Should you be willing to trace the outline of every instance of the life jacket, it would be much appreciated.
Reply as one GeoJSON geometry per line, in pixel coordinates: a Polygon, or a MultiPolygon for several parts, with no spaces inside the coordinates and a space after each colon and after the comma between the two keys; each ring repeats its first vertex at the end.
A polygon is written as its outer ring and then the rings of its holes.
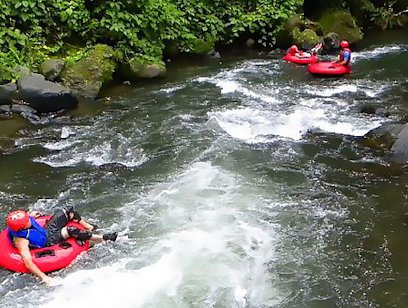
{"type": "Polygon", "coordinates": [[[47,242],[47,231],[42,227],[38,224],[34,218],[30,216],[29,218],[30,220],[31,226],[30,228],[18,231],[13,231],[12,229],[8,228],[8,236],[11,242],[13,243],[15,237],[28,239],[30,248],[41,248],[46,246],[47,242]]]}
{"type": "Polygon", "coordinates": [[[347,50],[349,52],[350,56],[347,63],[344,65],[348,65],[346,66],[350,65],[351,57],[351,50],[348,48],[343,48],[340,52],[339,59],[340,57],[340,62],[344,61],[344,54],[347,50]]]}

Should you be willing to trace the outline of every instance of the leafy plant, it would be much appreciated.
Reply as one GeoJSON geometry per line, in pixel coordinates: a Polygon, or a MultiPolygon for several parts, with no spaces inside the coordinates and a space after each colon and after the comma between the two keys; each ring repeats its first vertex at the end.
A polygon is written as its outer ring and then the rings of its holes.
{"type": "Polygon", "coordinates": [[[284,27],[286,20],[301,9],[304,0],[142,0],[138,1],[124,0],[107,1],[89,0],[1,0],[0,5],[0,54],[2,75],[9,76],[10,68],[16,65],[25,65],[35,69],[43,59],[57,54],[68,55],[68,61],[74,61],[80,57],[81,53],[75,55],[68,53],[72,44],[81,47],[102,43],[106,43],[118,50],[124,60],[138,56],[143,58],[161,60],[166,44],[174,43],[179,52],[194,53],[204,53],[212,49],[218,43],[229,44],[244,36],[252,36],[265,46],[273,46],[277,32],[284,27]]]}

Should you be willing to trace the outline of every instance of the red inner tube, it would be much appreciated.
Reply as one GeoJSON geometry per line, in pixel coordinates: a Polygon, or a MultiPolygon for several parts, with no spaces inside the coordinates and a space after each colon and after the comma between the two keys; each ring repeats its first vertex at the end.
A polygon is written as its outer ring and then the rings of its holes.
{"type": "Polygon", "coordinates": [[[311,57],[302,58],[292,55],[288,53],[282,58],[286,61],[298,64],[306,65],[307,64],[314,63],[318,61],[318,58],[314,55],[309,56],[311,57]]]}
{"type": "MultiPolygon", "coordinates": [[[[33,261],[39,268],[42,271],[46,273],[61,269],[70,265],[80,253],[89,249],[89,241],[87,241],[81,246],[74,238],[70,238],[61,243],[48,247],[33,249],[30,250],[33,261]]],[[[12,271],[18,272],[29,273],[29,271],[25,266],[18,251],[8,238],[8,232],[7,228],[0,233],[0,266],[12,271]]],[[[41,226],[44,226],[51,216],[43,216],[36,219],[41,226]]],[[[84,230],[84,228],[78,223],[69,221],[68,226],[74,226],[84,230]]]]}
{"type": "Polygon", "coordinates": [[[351,69],[350,65],[346,66],[345,65],[335,66],[330,62],[317,62],[319,63],[314,63],[309,65],[308,70],[311,74],[321,76],[340,76],[351,73],[351,69]]]}

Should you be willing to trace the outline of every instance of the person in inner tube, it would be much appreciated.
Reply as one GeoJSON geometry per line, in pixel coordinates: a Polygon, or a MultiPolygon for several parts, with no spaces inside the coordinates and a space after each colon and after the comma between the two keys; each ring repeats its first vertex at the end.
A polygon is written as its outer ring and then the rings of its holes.
{"type": "Polygon", "coordinates": [[[287,53],[291,55],[291,56],[295,56],[299,58],[307,58],[312,56],[313,55],[317,55],[323,47],[323,43],[319,43],[308,52],[304,52],[300,51],[297,45],[293,45],[288,49],[287,53]]]}
{"type": "Polygon", "coordinates": [[[339,59],[331,62],[331,67],[343,66],[350,67],[351,55],[351,51],[349,47],[349,42],[344,40],[340,42],[340,47],[341,49],[339,55],[339,59]]]}
{"type": "Polygon", "coordinates": [[[117,237],[117,232],[107,233],[102,235],[92,233],[97,229],[97,225],[89,223],[83,219],[72,207],[66,207],[56,211],[43,229],[34,219],[41,216],[38,211],[34,211],[28,212],[21,210],[10,212],[7,216],[6,221],[8,228],[8,237],[18,250],[24,264],[29,271],[40,278],[44,282],[48,284],[52,282],[52,278],[41,271],[33,261],[29,249],[32,248],[41,248],[53,245],[61,242],[70,237],[74,237],[79,241],[85,241],[90,240],[94,243],[105,241],[115,241],[117,237]],[[66,225],[71,221],[77,222],[86,229],[82,230],[76,227],[66,225]]]}

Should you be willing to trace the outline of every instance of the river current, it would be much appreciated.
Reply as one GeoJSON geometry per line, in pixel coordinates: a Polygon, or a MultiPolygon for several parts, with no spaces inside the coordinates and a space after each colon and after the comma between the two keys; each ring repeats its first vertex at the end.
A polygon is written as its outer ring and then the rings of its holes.
{"type": "Polygon", "coordinates": [[[285,63],[279,55],[255,58],[223,58],[193,65],[173,65],[166,80],[134,86],[117,86],[97,102],[84,104],[70,114],[42,118],[40,122],[28,125],[18,120],[3,121],[2,144],[13,144],[0,151],[0,206],[3,216],[10,210],[29,207],[47,213],[66,205],[74,205],[83,215],[99,225],[102,231],[119,231],[118,242],[97,245],[68,268],[52,274],[59,282],[58,286],[46,287],[33,277],[0,270],[0,307],[306,307],[405,307],[408,302],[408,254],[406,246],[408,232],[407,173],[391,164],[383,151],[367,148],[361,142],[362,135],[384,123],[404,118],[408,105],[408,38],[404,35],[375,36],[353,54],[353,75],[342,79],[315,79],[301,66],[285,63]],[[388,111],[365,115],[360,109],[368,104],[388,111]]]}

